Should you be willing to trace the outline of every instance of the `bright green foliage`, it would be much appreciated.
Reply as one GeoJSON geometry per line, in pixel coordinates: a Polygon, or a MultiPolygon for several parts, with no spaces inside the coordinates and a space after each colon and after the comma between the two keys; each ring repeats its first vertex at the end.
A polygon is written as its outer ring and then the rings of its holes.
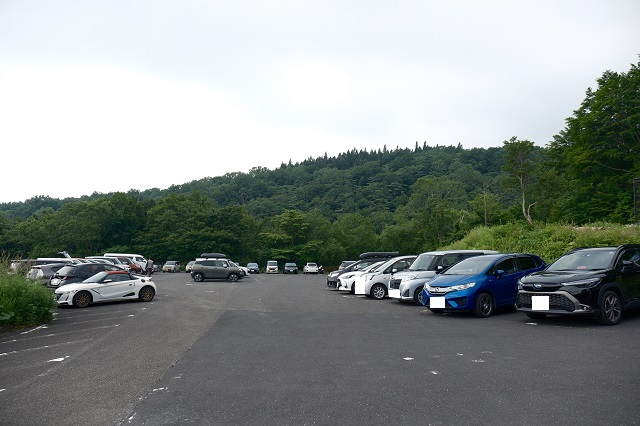
{"type": "Polygon", "coordinates": [[[8,274],[4,266],[0,272],[0,325],[9,325],[23,327],[50,322],[53,318],[53,313],[56,309],[56,304],[52,296],[52,292],[41,284],[28,281],[27,279],[20,275],[8,274]]]}

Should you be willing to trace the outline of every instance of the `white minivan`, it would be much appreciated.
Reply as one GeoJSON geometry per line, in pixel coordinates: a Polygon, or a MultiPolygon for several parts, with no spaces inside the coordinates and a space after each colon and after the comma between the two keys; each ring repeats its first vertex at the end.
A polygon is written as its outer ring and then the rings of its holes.
{"type": "Polygon", "coordinates": [[[147,259],[143,256],[138,254],[116,253],[105,253],[104,256],[107,257],[126,257],[130,259],[136,264],[140,266],[143,272],[146,272],[147,259]]]}

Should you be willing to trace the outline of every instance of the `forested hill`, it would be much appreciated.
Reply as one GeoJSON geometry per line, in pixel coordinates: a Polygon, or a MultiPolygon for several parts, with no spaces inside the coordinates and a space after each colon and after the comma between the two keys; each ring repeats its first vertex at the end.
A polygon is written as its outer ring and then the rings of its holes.
{"type": "MultiPolygon", "coordinates": [[[[215,177],[209,177],[186,183],[174,185],[167,189],[153,189],[129,192],[141,201],[159,199],[170,194],[187,194],[197,190],[218,206],[245,205],[253,216],[260,218],[276,215],[288,209],[307,211],[318,209],[328,218],[333,219],[340,213],[360,213],[366,215],[384,212],[392,212],[406,203],[411,193],[411,186],[421,177],[448,177],[459,182],[472,199],[481,190],[485,180],[492,181],[500,174],[503,160],[503,147],[465,149],[461,146],[440,146],[432,147],[416,143],[415,149],[403,149],[371,151],[354,149],[334,157],[322,157],[293,164],[289,161],[273,171],[262,167],[253,168],[247,173],[237,172],[215,177]]],[[[72,198],[61,200],[43,196],[35,197],[23,203],[10,203],[0,204],[0,209],[9,217],[27,217],[43,209],[57,210],[64,204],[81,200],[87,201],[110,195],[95,193],[78,199],[72,198]]]]}

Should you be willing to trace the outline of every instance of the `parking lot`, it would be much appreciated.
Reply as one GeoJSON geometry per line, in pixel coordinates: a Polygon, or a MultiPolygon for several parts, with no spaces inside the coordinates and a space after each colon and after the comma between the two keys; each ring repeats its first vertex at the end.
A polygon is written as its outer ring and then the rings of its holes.
{"type": "Polygon", "coordinates": [[[537,322],[510,310],[499,311],[495,316],[481,320],[471,315],[433,315],[422,307],[326,290],[326,275],[254,275],[235,283],[220,281],[194,282],[187,273],[155,273],[158,294],[153,301],[97,304],[84,309],[62,308],[48,326],[0,335],[0,405],[2,425],[38,425],[309,424],[594,424],[639,424],[640,408],[635,392],[640,379],[640,312],[629,313],[617,327],[598,326],[595,321],[575,318],[552,318],[537,322]]]}

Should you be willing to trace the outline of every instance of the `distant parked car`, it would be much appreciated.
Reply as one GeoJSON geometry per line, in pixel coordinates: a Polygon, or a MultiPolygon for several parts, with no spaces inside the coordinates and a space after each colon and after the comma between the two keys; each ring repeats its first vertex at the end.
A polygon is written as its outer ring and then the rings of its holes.
{"type": "Polygon", "coordinates": [[[342,262],[339,266],[338,270],[340,271],[345,268],[349,266],[354,263],[355,263],[355,261],[345,260],[347,261],[342,261],[342,262]]]}
{"type": "Polygon", "coordinates": [[[157,288],[151,279],[147,277],[135,276],[121,269],[114,271],[102,271],[92,276],[81,282],[63,285],[55,290],[58,305],[69,305],[82,308],[87,306],[92,303],[97,302],[120,300],[137,299],[144,302],[148,302],[152,300],[156,294],[157,288]]]}
{"type": "Polygon", "coordinates": [[[392,274],[407,269],[417,257],[416,255],[409,255],[405,256],[397,256],[386,261],[374,271],[367,272],[356,278],[354,284],[355,294],[364,294],[378,300],[388,296],[389,284],[392,274]]]}
{"type": "Polygon", "coordinates": [[[359,271],[367,267],[372,264],[382,260],[387,260],[390,258],[398,256],[399,252],[366,252],[361,254],[359,260],[346,267],[341,270],[334,271],[328,274],[326,284],[328,288],[337,289],[338,277],[343,274],[352,271],[359,271]]]}
{"type": "Polygon", "coordinates": [[[82,264],[67,265],[59,269],[49,280],[47,284],[48,287],[56,288],[63,285],[73,283],[80,282],[102,271],[125,271],[120,267],[110,263],[80,263],[82,264]]]}
{"type": "Polygon", "coordinates": [[[165,262],[162,268],[162,272],[180,272],[180,262],[178,261],[168,261],[166,262],[165,262]]]}
{"type": "Polygon", "coordinates": [[[246,266],[249,271],[250,274],[259,274],[260,272],[259,265],[256,263],[251,262],[253,263],[248,263],[247,266],[246,266]]]}
{"type": "Polygon", "coordinates": [[[196,260],[192,267],[191,277],[197,282],[201,282],[207,279],[224,279],[230,281],[235,282],[242,278],[243,276],[240,269],[227,259],[221,258],[204,258],[196,260]]]}
{"type": "Polygon", "coordinates": [[[267,264],[265,272],[268,273],[278,273],[278,265],[277,261],[272,260],[268,260],[270,261],[267,261],[267,264]]]}
{"type": "Polygon", "coordinates": [[[473,312],[475,316],[483,318],[491,316],[499,306],[514,306],[518,292],[518,280],[531,273],[544,269],[546,265],[537,255],[513,253],[507,254],[484,255],[468,258],[450,267],[424,286],[424,291],[428,294],[422,295],[429,300],[429,308],[433,313],[440,314],[444,312],[469,311],[473,312]]]}
{"type": "Polygon", "coordinates": [[[354,285],[356,278],[368,272],[373,272],[384,263],[384,261],[380,261],[370,265],[359,271],[351,271],[339,276],[338,279],[337,289],[343,291],[348,291],[352,294],[356,293],[354,285]]]}
{"type": "Polygon", "coordinates": [[[230,261],[232,265],[236,267],[240,270],[241,276],[241,277],[245,277],[245,276],[250,274],[249,270],[245,267],[240,265],[238,262],[230,261]]]}
{"type": "Polygon", "coordinates": [[[57,271],[63,267],[68,265],[68,263],[49,263],[51,264],[37,265],[32,266],[26,276],[28,279],[41,281],[44,282],[48,281],[57,271]]]}
{"type": "Polygon", "coordinates": [[[196,262],[194,261],[190,261],[186,264],[185,268],[185,272],[190,273],[192,269],[192,265],[196,262]]]}
{"type": "Polygon", "coordinates": [[[290,262],[286,262],[284,266],[283,273],[286,274],[292,273],[293,274],[298,274],[298,266],[294,263],[290,262]]]}
{"type": "Polygon", "coordinates": [[[318,274],[319,272],[318,266],[316,263],[312,262],[307,262],[305,266],[303,268],[303,273],[306,274],[318,274]]]}
{"type": "Polygon", "coordinates": [[[640,307],[640,245],[622,245],[617,247],[582,248],[573,250],[562,256],[543,271],[533,273],[520,279],[516,305],[516,309],[534,319],[541,319],[549,315],[584,316],[596,318],[600,324],[615,325],[620,322],[623,312],[629,309],[640,307]]]}

